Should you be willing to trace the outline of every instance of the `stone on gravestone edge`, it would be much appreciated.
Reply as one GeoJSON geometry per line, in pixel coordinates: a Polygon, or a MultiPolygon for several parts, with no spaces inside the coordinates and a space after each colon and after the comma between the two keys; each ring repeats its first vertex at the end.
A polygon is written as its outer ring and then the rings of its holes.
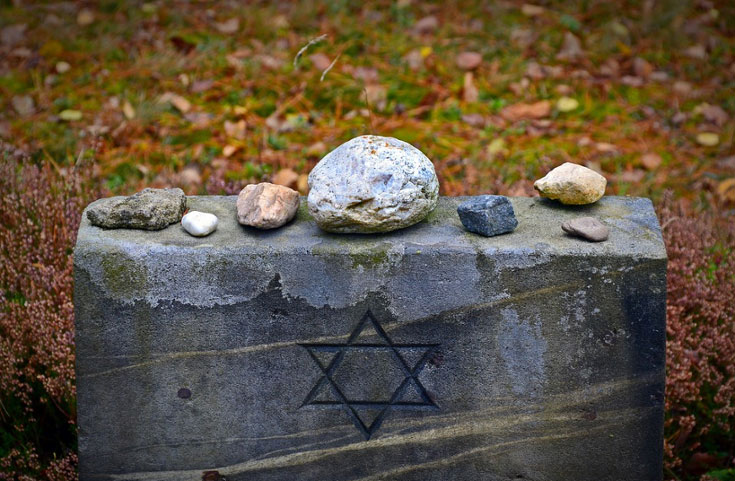
{"type": "Polygon", "coordinates": [[[660,480],[662,471],[666,255],[653,207],[648,199],[607,197],[591,205],[573,208],[539,198],[510,198],[519,223],[514,233],[486,238],[465,231],[455,211],[463,198],[440,198],[437,208],[421,223],[382,236],[331,234],[321,231],[309,216],[304,199],[294,222],[278,230],[262,231],[237,224],[234,197],[188,197],[189,208],[218,215],[220,226],[206,238],[194,238],[176,224],[160,231],[99,229],[83,219],[74,256],[80,480],[199,480],[214,469],[229,480],[503,480],[508,479],[621,480],[660,480]],[[581,215],[595,216],[612,228],[607,242],[591,243],[571,238],[559,229],[560,223],[581,215]]]}

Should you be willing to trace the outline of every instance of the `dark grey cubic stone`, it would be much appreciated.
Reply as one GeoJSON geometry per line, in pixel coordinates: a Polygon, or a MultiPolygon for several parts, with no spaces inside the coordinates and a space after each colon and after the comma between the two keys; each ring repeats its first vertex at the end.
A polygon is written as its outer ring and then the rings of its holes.
{"type": "Polygon", "coordinates": [[[495,195],[482,195],[473,197],[468,200],[461,203],[457,208],[457,212],[464,227],[471,232],[483,235],[488,237],[511,232],[517,227],[518,223],[512,205],[507,197],[495,195]]]}
{"type": "Polygon", "coordinates": [[[656,216],[649,200],[608,196],[593,205],[570,207],[541,199],[511,198],[520,226],[510,234],[487,238],[466,232],[455,212],[462,198],[440,198],[437,208],[419,224],[379,236],[327,234],[310,219],[304,200],[294,223],[274,231],[259,231],[238,225],[233,197],[189,197],[189,208],[216,214],[222,222],[206,239],[189,236],[179,224],[157,231],[99,229],[83,219],[74,256],[80,480],[194,481],[225,478],[230,481],[322,480],[483,480],[648,481],[662,478],[666,256],[656,216]],[[613,228],[607,243],[583,243],[563,233],[558,224],[581,214],[597,217],[613,228]]]}
{"type": "Polygon", "coordinates": [[[109,229],[122,228],[152,230],[160,230],[173,223],[179,222],[186,210],[186,194],[179,188],[173,188],[159,189],[147,188],[135,194],[127,197],[116,197],[101,199],[91,204],[86,211],[86,216],[93,225],[109,229]]]}

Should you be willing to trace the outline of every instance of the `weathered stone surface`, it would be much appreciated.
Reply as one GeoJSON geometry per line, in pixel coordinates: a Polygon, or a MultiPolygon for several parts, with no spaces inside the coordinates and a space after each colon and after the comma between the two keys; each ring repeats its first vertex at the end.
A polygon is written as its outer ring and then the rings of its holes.
{"type": "Polygon", "coordinates": [[[459,205],[457,211],[461,221],[465,228],[471,232],[477,233],[486,236],[493,236],[505,233],[511,232],[517,227],[518,223],[514,213],[512,205],[507,197],[494,195],[482,195],[473,197],[459,205]]]}
{"type": "Polygon", "coordinates": [[[296,213],[300,202],[298,192],[284,186],[265,182],[257,184],[251,184],[242,189],[237,200],[237,217],[240,224],[263,229],[271,229],[280,227],[292,220],[296,213]]]}
{"type": "Polygon", "coordinates": [[[207,236],[216,230],[218,223],[218,218],[213,214],[196,211],[190,211],[181,220],[182,227],[190,234],[197,237],[207,236]]]}
{"type": "Polygon", "coordinates": [[[552,170],[544,177],[534,182],[534,187],[544,197],[559,200],[562,204],[577,205],[590,204],[596,202],[604,195],[607,181],[605,177],[586,167],[567,162],[552,170]]]}
{"type": "Polygon", "coordinates": [[[213,213],[221,219],[216,234],[203,239],[190,236],[176,225],[158,232],[98,229],[83,220],[74,257],[80,466],[81,480],[199,481],[212,470],[232,481],[400,480],[405,481],[487,480],[644,481],[661,480],[665,328],[665,251],[652,205],[646,199],[607,197],[592,205],[571,208],[543,199],[511,198],[519,226],[510,234],[486,238],[465,231],[455,211],[462,199],[443,199],[423,223],[381,236],[332,235],[319,230],[303,204],[295,221],[286,229],[263,231],[244,229],[234,220],[235,197],[191,197],[189,208],[213,213]],[[558,224],[581,215],[595,216],[612,227],[608,242],[583,243],[563,233],[558,224]],[[346,396],[344,404],[333,387],[346,396]]]}
{"type": "Polygon", "coordinates": [[[179,221],[186,209],[186,197],[183,191],[178,188],[157,189],[147,188],[131,196],[125,197],[116,197],[101,199],[91,204],[86,210],[86,214],[91,223],[97,226],[110,229],[123,228],[151,230],[159,230],[179,221]]]}
{"type": "Polygon", "coordinates": [[[317,224],[326,231],[340,233],[369,233],[386,232],[410,226],[422,220],[436,206],[439,186],[433,165],[423,153],[411,145],[395,138],[365,135],[353,139],[343,144],[325,156],[310,173],[308,202],[309,210],[317,224]]]}
{"type": "Polygon", "coordinates": [[[609,235],[609,228],[597,219],[593,217],[579,217],[562,223],[561,226],[563,231],[567,232],[568,234],[583,238],[591,241],[598,242],[606,240],[609,235]]]}

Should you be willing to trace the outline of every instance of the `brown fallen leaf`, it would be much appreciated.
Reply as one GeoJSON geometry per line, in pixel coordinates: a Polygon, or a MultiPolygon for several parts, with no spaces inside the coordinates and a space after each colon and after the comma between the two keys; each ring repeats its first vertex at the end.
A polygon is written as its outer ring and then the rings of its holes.
{"type": "Polygon", "coordinates": [[[224,129],[227,136],[232,137],[236,139],[241,140],[245,139],[246,133],[246,124],[244,120],[240,120],[236,122],[225,120],[224,125],[224,129]]]}
{"type": "Polygon", "coordinates": [[[579,38],[570,32],[565,32],[563,43],[559,52],[556,57],[559,60],[574,62],[584,56],[584,53],[579,38]]]}
{"type": "Polygon", "coordinates": [[[300,174],[297,181],[297,190],[303,195],[309,194],[308,193],[309,189],[308,180],[308,175],[306,174],[300,174]]]}
{"type": "Polygon", "coordinates": [[[707,53],[705,48],[702,44],[697,44],[687,48],[683,51],[684,55],[690,58],[700,60],[706,59],[707,53]]]}
{"type": "Polygon", "coordinates": [[[463,70],[473,70],[477,68],[481,64],[482,60],[482,55],[477,52],[471,52],[470,51],[459,53],[456,59],[456,63],[459,68],[463,70]]]}
{"type": "Polygon", "coordinates": [[[644,168],[648,170],[653,170],[657,168],[661,165],[662,161],[662,157],[655,153],[647,153],[641,156],[640,161],[644,168]]]}
{"type": "Polygon", "coordinates": [[[191,108],[191,103],[185,98],[179,95],[172,92],[166,92],[158,99],[159,103],[163,103],[168,102],[181,112],[186,114],[191,108]]]}
{"type": "Polygon", "coordinates": [[[76,20],[78,25],[85,26],[89,25],[95,21],[94,13],[90,9],[84,8],[78,12],[76,20]]]}
{"type": "Polygon", "coordinates": [[[124,100],[122,108],[122,111],[125,117],[129,120],[133,119],[134,118],[136,114],[135,110],[132,105],[128,100],[124,100]]]}
{"type": "Polygon", "coordinates": [[[473,127],[480,128],[485,126],[486,121],[485,117],[481,114],[477,113],[472,113],[470,114],[465,114],[461,116],[462,121],[473,127]]]}
{"type": "Polygon", "coordinates": [[[633,70],[636,76],[647,79],[653,71],[653,66],[648,62],[644,59],[640,57],[637,57],[633,59],[632,67],[633,65],[633,70]]]}
{"type": "Polygon", "coordinates": [[[272,179],[272,183],[285,186],[292,188],[296,188],[299,176],[296,172],[291,169],[286,168],[280,170],[274,175],[272,179]]]}
{"type": "Polygon", "coordinates": [[[477,88],[474,84],[472,72],[466,72],[464,77],[463,92],[463,100],[469,103],[478,101],[479,96],[479,92],[477,88]]]}
{"type": "Polygon", "coordinates": [[[706,103],[702,103],[696,107],[693,112],[696,114],[701,114],[707,121],[719,126],[723,126],[729,119],[727,112],[719,106],[706,103]]]}
{"type": "Polygon", "coordinates": [[[522,14],[529,17],[533,17],[541,15],[546,11],[544,7],[532,4],[523,4],[521,8],[522,14]]]}
{"type": "Polygon", "coordinates": [[[11,98],[11,103],[15,111],[22,117],[26,117],[35,114],[35,105],[34,101],[32,97],[27,95],[16,95],[11,98]]]}
{"type": "Polygon", "coordinates": [[[238,18],[235,17],[220,23],[215,23],[215,27],[220,33],[231,34],[237,32],[239,29],[240,24],[238,18]]]}
{"type": "Polygon", "coordinates": [[[724,201],[729,202],[735,202],[735,178],[729,178],[722,181],[718,184],[717,191],[718,196],[724,201]]]}
{"type": "Polygon", "coordinates": [[[640,169],[632,169],[634,170],[626,171],[622,172],[621,174],[617,176],[617,180],[623,182],[632,183],[636,184],[641,182],[645,176],[645,172],[640,169]]]}
{"type": "Polygon", "coordinates": [[[233,145],[227,145],[223,148],[222,152],[222,155],[227,158],[233,155],[238,149],[238,147],[233,145]]]}
{"type": "Polygon", "coordinates": [[[328,68],[331,63],[331,61],[327,55],[320,53],[316,53],[309,56],[310,60],[316,69],[320,71],[323,71],[328,68]]]}
{"type": "Polygon", "coordinates": [[[13,47],[22,42],[25,38],[25,32],[27,28],[27,24],[15,24],[4,27],[0,31],[0,43],[8,47],[13,47]]]}
{"type": "Polygon", "coordinates": [[[415,33],[422,34],[428,34],[433,32],[438,28],[439,24],[437,17],[430,15],[419,20],[414,24],[412,29],[415,33]]]}
{"type": "Polygon", "coordinates": [[[500,113],[501,117],[511,122],[523,119],[538,119],[550,116],[552,106],[550,101],[546,100],[532,103],[533,104],[519,103],[508,106],[502,109],[500,113]]]}
{"type": "Polygon", "coordinates": [[[190,86],[190,91],[193,93],[200,93],[208,90],[214,85],[214,81],[210,79],[206,79],[204,80],[200,80],[192,82],[190,86]]]}

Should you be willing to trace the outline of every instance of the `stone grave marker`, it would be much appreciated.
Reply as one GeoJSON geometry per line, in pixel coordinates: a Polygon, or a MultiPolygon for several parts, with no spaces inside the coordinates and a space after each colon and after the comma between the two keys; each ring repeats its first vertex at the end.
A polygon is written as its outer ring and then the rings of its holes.
{"type": "Polygon", "coordinates": [[[219,228],[207,238],[191,237],[176,223],[161,231],[103,230],[83,219],[74,255],[80,470],[81,481],[316,480],[483,480],[646,481],[662,479],[666,254],[651,202],[642,198],[605,197],[593,205],[571,208],[538,198],[511,198],[519,225],[513,233],[488,238],[465,232],[455,210],[463,198],[441,198],[435,212],[415,226],[381,235],[336,235],[318,230],[303,203],[295,221],[275,231],[258,231],[237,224],[234,197],[189,197],[188,208],[218,215],[219,228]],[[590,214],[610,227],[609,240],[597,244],[571,237],[560,230],[562,221],[590,214]]]}

